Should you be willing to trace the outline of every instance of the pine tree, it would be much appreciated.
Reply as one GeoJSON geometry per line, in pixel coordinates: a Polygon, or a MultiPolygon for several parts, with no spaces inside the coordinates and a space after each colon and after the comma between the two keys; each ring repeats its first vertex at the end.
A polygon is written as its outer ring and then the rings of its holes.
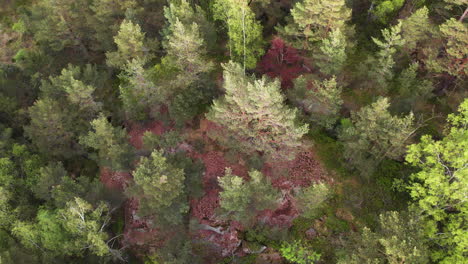
{"type": "Polygon", "coordinates": [[[214,18],[225,23],[228,31],[229,43],[229,48],[231,60],[242,64],[244,69],[251,69],[256,67],[257,60],[263,53],[263,46],[262,27],[260,23],[256,20],[255,15],[248,5],[249,0],[215,0],[212,7],[214,18]]]}
{"type": "Polygon", "coordinates": [[[30,124],[25,127],[25,133],[29,137],[42,153],[53,156],[71,157],[81,152],[81,149],[77,143],[78,138],[81,133],[85,133],[89,128],[89,122],[97,116],[97,112],[101,109],[101,104],[95,101],[93,95],[95,88],[92,84],[97,83],[93,75],[96,74],[95,69],[89,66],[82,69],[69,65],[69,67],[62,70],[61,75],[50,77],[48,81],[43,81],[41,87],[41,96],[28,111],[31,118],[30,124]]]}
{"type": "Polygon", "coordinates": [[[433,96],[432,91],[434,88],[433,83],[429,80],[422,80],[417,76],[418,72],[417,72],[420,67],[419,63],[415,62],[410,64],[408,68],[404,69],[400,75],[397,79],[399,97],[403,100],[405,105],[409,106],[408,111],[418,103],[424,102],[433,96]]]}
{"type": "Polygon", "coordinates": [[[311,45],[319,41],[328,37],[330,32],[338,30],[344,33],[349,31],[349,28],[346,28],[346,23],[351,19],[351,9],[347,8],[346,5],[345,0],[306,0],[296,3],[291,11],[291,18],[289,18],[289,23],[284,27],[278,27],[277,29],[281,37],[291,42],[297,47],[304,49],[312,49],[311,45]]]}
{"type": "Polygon", "coordinates": [[[290,158],[294,155],[294,149],[300,145],[300,139],[308,130],[308,125],[299,125],[297,122],[297,109],[290,109],[284,103],[284,97],[281,93],[280,88],[280,83],[277,81],[270,81],[263,77],[260,81],[244,75],[242,67],[238,64],[231,62],[224,65],[224,87],[227,93],[223,98],[215,100],[207,118],[217,123],[226,129],[230,138],[224,138],[228,141],[234,140],[241,150],[249,153],[255,151],[260,151],[269,157],[277,157],[286,156],[290,158]]]}
{"type": "Polygon", "coordinates": [[[395,64],[394,57],[398,49],[405,44],[405,40],[402,39],[401,32],[402,23],[400,23],[387,29],[382,30],[383,41],[376,38],[372,37],[373,42],[379,47],[379,51],[376,58],[375,63],[372,67],[369,78],[376,80],[379,89],[383,90],[387,90],[387,83],[394,77],[393,68],[395,64]]]}
{"type": "Polygon", "coordinates": [[[88,0],[40,0],[32,7],[31,24],[31,31],[34,35],[34,39],[40,44],[50,48],[56,51],[60,51],[67,47],[78,48],[84,57],[89,57],[89,44],[90,40],[89,36],[94,32],[88,25],[87,20],[91,14],[89,8],[88,0]]]}
{"type": "Polygon", "coordinates": [[[415,203],[421,210],[422,216],[427,222],[426,233],[435,246],[432,256],[434,262],[447,264],[452,263],[463,263],[466,259],[468,242],[468,234],[466,230],[466,219],[468,219],[468,201],[465,193],[468,188],[468,111],[468,99],[459,106],[459,113],[449,115],[448,119],[447,134],[443,139],[435,141],[430,135],[423,136],[420,143],[409,146],[406,161],[419,169],[419,171],[411,175],[411,180],[408,188],[415,203]]]}
{"type": "Polygon", "coordinates": [[[138,215],[145,217],[151,217],[155,218],[158,224],[180,224],[182,220],[182,215],[188,211],[188,207],[185,195],[185,189],[184,185],[185,177],[184,170],[177,168],[170,164],[160,151],[154,150],[149,158],[142,157],[137,167],[133,173],[134,179],[134,184],[127,189],[127,194],[131,197],[139,198],[139,204],[138,215]]]}
{"type": "Polygon", "coordinates": [[[219,185],[224,190],[220,192],[220,205],[224,212],[228,214],[230,218],[247,223],[254,217],[258,211],[269,209],[275,206],[276,202],[279,197],[279,191],[272,186],[270,181],[259,172],[254,170],[249,172],[250,180],[247,182],[240,177],[233,175],[231,168],[226,168],[225,175],[222,177],[218,178],[219,185]]]}
{"type": "Polygon", "coordinates": [[[468,26],[465,24],[452,18],[448,20],[440,26],[440,31],[445,45],[445,56],[437,56],[439,52],[431,52],[427,67],[434,72],[445,72],[456,77],[462,78],[468,74],[468,67],[466,67],[466,63],[468,51],[468,26]]]}
{"type": "Polygon", "coordinates": [[[108,166],[115,170],[126,170],[130,168],[133,160],[133,148],[129,145],[127,133],[124,129],[115,127],[109,122],[105,116],[102,115],[91,122],[92,131],[90,131],[87,135],[80,137],[80,144],[98,151],[97,160],[101,166],[108,166]]]}
{"type": "Polygon", "coordinates": [[[432,36],[436,33],[434,27],[429,19],[429,9],[426,7],[424,7],[419,9],[410,16],[402,21],[402,26],[401,31],[402,37],[405,41],[403,48],[409,52],[409,53],[417,49],[420,49],[419,44],[423,43],[432,39],[432,36]]]}
{"type": "Polygon", "coordinates": [[[113,37],[118,34],[120,21],[125,18],[127,9],[131,10],[137,8],[138,4],[135,0],[93,0],[90,8],[92,11],[92,15],[89,20],[90,24],[95,31],[94,38],[96,41],[93,46],[94,50],[108,51],[112,49],[114,44],[113,37]]]}
{"type": "Polygon", "coordinates": [[[394,159],[401,159],[408,141],[415,132],[414,117],[412,113],[404,117],[392,116],[388,110],[390,105],[387,98],[381,98],[369,106],[364,107],[357,112],[353,112],[351,116],[351,123],[345,123],[339,136],[344,145],[344,156],[352,166],[367,176],[371,175],[376,166],[385,158],[394,159]]]}
{"type": "Polygon", "coordinates": [[[190,25],[185,25],[177,19],[176,22],[170,27],[172,32],[168,37],[166,48],[167,55],[166,59],[178,69],[180,73],[177,76],[176,86],[181,87],[186,87],[198,79],[200,74],[207,73],[213,69],[213,64],[206,59],[207,50],[205,48],[205,43],[200,35],[200,33],[198,25],[194,23],[190,25]]]}
{"type": "Polygon", "coordinates": [[[140,26],[136,24],[129,20],[125,20],[121,23],[119,33],[114,37],[114,41],[117,46],[117,51],[111,52],[106,52],[107,59],[107,63],[109,66],[121,69],[125,68],[126,64],[130,61],[134,59],[140,61],[147,62],[150,56],[149,52],[150,48],[145,45],[145,35],[142,31],[140,26]]]}
{"type": "Polygon", "coordinates": [[[346,50],[347,43],[346,38],[343,34],[340,29],[336,29],[330,33],[328,38],[322,40],[319,49],[320,51],[316,54],[314,54],[315,63],[316,63],[320,70],[322,72],[328,75],[336,75],[340,74],[343,67],[347,59],[346,50]]]}
{"type": "Polygon", "coordinates": [[[205,43],[208,48],[206,50],[211,50],[215,48],[216,38],[216,30],[212,24],[207,18],[206,13],[200,6],[196,5],[192,6],[187,0],[180,0],[176,1],[171,1],[168,6],[164,7],[164,15],[167,21],[166,26],[162,30],[162,34],[164,39],[168,39],[173,32],[173,28],[177,21],[179,21],[185,26],[189,26],[195,23],[198,25],[201,38],[205,43]]]}
{"type": "Polygon", "coordinates": [[[369,228],[365,227],[361,234],[353,236],[351,240],[346,244],[346,248],[352,252],[347,256],[339,259],[338,264],[383,263],[395,264],[404,263],[424,264],[429,263],[427,239],[424,234],[424,223],[420,217],[415,213],[390,211],[379,215],[378,229],[373,232],[369,228]]]}
{"type": "Polygon", "coordinates": [[[299,108],[303,110],[310,121],[311,121],[325,128],[330,129],[336,122],[339,116],[339,111],[343,103],[341,98],[342,88],[337,83],[335,77],[322,81],[312,80],[311,82],[305,75],[295,79],[294,88],[289,91],[288,94],[289,99],[299,108]]]}
{"type": "Polygon", "coordinates": [[[144,120],[147,116],[151,106],[154,106],[169,98],[166,90],[160,88],[160,86],[156,86],[152,79],[151,74],[148,70],[144,69],[144,62],[136,59],[134,59],[126,63],[124,70],[119,77],[122,81],[119,87],[120,93],[120,98],[123,103],[123,109],[125,112],[127,119],[134,120],[144,120]]]}

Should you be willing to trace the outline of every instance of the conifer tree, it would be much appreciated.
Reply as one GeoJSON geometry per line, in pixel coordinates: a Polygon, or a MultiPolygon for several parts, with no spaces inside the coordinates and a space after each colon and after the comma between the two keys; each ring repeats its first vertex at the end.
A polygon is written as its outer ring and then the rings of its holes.
{"type": "Polygon", "coordinates": [[[348,256],[339,259],[338,264],[383,263],[395,264],[402,263],[407,263],[422,264],[429,263],[428,248],[427,240],[424,233],[424,222],[415,212],[402,212],[390,211],[379,215],[379,220],[377,229],[373,231],[366,227],[362,230],[361,234],[353,236],[351,240],[346,244],[347,249],[351,251],[348,256]]]}
{"type": "Polygon", "coordinates": [[[225,175],[222,177],[218,178],[219,185],[224,190],[220,192],[220,206],[232,219],[246,223],[248,223],[255,214],[259,211],[274,207],[279,196],[279,191],[272,186],[270,181],[259,172],[254,170],[249,172],[250,180],[246,182],[240,177],[233,175],[231,168],[226,168],[225,175]]]}
{"type": "Polygon", "coordinates": [[[290,158],[294,155],[294,149],[300,145],[300,139],[308,130],[308,126],[298,124],[297,119],[297,109],[291,109],[284,104],[284,96],[281,94],[279,81],[270,81],[265,77],[259,80],[255,80],[251,77],[244,75],[242,67],[238,64],[231,62],[224,65],[224,88],[227,92],[223,98],[215,100],[207,118],[217,123],[225,128],[228,134],[223,138],[228,141],[234,140],[241,150],[247,152],[260,151],[269,157],[277,157],[286,156],[290,158]]]}
{"type": "Polygon", "coordinates": [[[134,179],[134,184],[127,189],[127,194],[132,197],[139,199],[139,204],[138,215],[145,217],[152,217],[156,220],[158,224],[180,224],[182,220],[182,215],[187,212],[188,208],[187,202],[185,196],[185,189],[184,185],[185,177],[184,170],[177,168],[170,164],[160,151],[154,150],[149,157],[142,157],[137,167],[133,173],[134,179]]]}
{"type": "Polygon", "coordinates": [[[256,20],[255,15],[249,6],[249,0],[215,0],[213,4],[213,14],[215,19],[225,22],[228,31],[229,43],[229,49],[231,57],[231,60],[242,64],[245,69],[250,69],[255,67],[258,59],[263,53],[262,25],[256,20]]]}
{"type": "Polygon", "coordinates": [[[97,160],[102,166],[108,166],[115,170],[125,170],[130,168],[133,157],[133,150],[128,141],[128,137],[126,132],[124,129],[115,127],[109,122],[105,116],[102,115],[91,122],[92,131],[90,131],[87,135],[80,137],[80,144],[87,147],[92,148],[98,151],[97,160]]]}
{"type": "Polygon", "coordinates": [[[123,73],[119,76],[122,81],[119,87],[120,93],[120,98],[123,103],[123,109],[125,112],[127,119],[134,120],[142,120],[146,118],[151,106],[156,105],[167,98],[166,90],[162,89],[153,82],[149,71],[144,68],[144,61],[134,59],[126,63],[123,73]]]}
{"type": "Polygon", "coordinates": [[[347,8],[345,0],[306,0],[296,3],[291,11],[291,17],[285,27],[277,27],[281,37],[293,43],[296,47],[304,49],[312,49],[311,45],[319,41],[328,37],[330,32],[338,30],[344,33],[350,30],[346,28],[346,22],[350,20],[351,16],[351,9],[347,8]]]}
{"type": "Polygon", "coordinates": [[[414,118],[412,113],[404,117],[392,116],[388,110],[390,105],[387,98],[380,98],[375,102],[368,106],[364,107],[357,112],[353,112],[351,116],[351,123],[345,122],[340,133],[340,139],[344,145],[344,156],[352,166],[361,172],[366,175],[370,175],[374,169],[384,158],[395,159],[400,159],[404,152],[409,139],[415,133],[414,118]]]}
{"type": "Polygon", "coordinates": [[[172,32],[168,37],[167,44],[166,43],[167,60],[180,72],[177,76],[176,86],[181,87],[186,87],[198,79],[200,74],[209,72],[213,68],[213,64],[206,59],[207,52],[203,38],[201,37],[198,25],[194,23],[190,25],[184,25],[181,21],[178,20],[170,27],[172,32]]]}
{"type": "Polygon", "coordinates": [[[214,27],[211,22],[207,20],[206,12],[199,6],[195,4],[193,7],[187,0],[179,0],[177,1],[171,1],[168,6],[164,7],[164,15],[167,21],[166,26],[162,30],[162,34],[165,39],[168,39],[171,34],[172,34],[174,25],[179,21],[185,26],[189,26],[195,23],[198,25],[201,37],[210,51],[214,47],[216,42],[216,31],[214,27]]]}
{"type": "Polygon", "coordinates": [[[320,51],[314,56],[315,62],[319,68],[321,72],[330,75],[339,75],[347,59],[346,50],[347,43],[346,38],[339,28],[330,33],[328,38],[322,40],[319,49],[320,51]]]}
{"type": "Polygon", "coordinates": [[[396,25],[386,29],[382,30],[383,41],[376,38],[372,37],[373,42],[379,47],[379,51],[376,58],[375,65],[372,66],[372,69],[369,74],[371,79],[375,79],[377,83],[379,89],[387,90],[387,82],[391,80],[394,77],[393,68],[395,64],[394,57],[397,51],[401,46],[405,44],[405,40],[402,39],[401,32],[402,23],[401,22],[396,25]]]}
{"type": "Polygon", "coordinates": [[[89,22],[95,31],[94,38],[96,41],[93,46],[96,50],[108,51],[112,49],[114,44],[113,37],[118,34],[120,21],[126,17],[126,11],[135,9],[139,6],[135,0],[93,0],[90,8],[93,13],[89,20],[89,22]]]}
{"type": "Polygon", "coordinates": [[[420,67],[419,63],[415,62],[410,64],[408,68],[404,69],[400,75],[397,79],[397,83],[398,87],[399,97],[401,97],[405,104],[409,106],[409,110],[419,102],[424,102],[433,96],[432,91],[434,88],[433,83],[429,80],[422,80],[417,76],[419,67],[420,67]]]}
{"type": "Polygon", "coordinates": [[[419,45],[431,39],[432,35],[435,35],[435,29],[430,20],[429,19],[429,10],[427,7],[423,7],[414,12],[412,15],[402,21],[402,25],[401,32],[402,37],[405,41],[404,49],[410,52],[417,49],[420,49],[419,45]]]}
{"type": "Polygon", "coordinates": [[[93,95],[95,88],[93,82],[94,69],[90,66],[83,69],[69,65],[69,67],[62,70],[61,75],[50,77],[48,81],[43,81],[41,87],[41,96],[28,111],[31,118],[30,124],[25,127],[25,133],[29,137],[42,153],[53,156],[70,157],[81,152],[81,149],[77,143],[79,135],[88,131],[90,121],[96,117],[97,113],[101,108],[101,104],[95,101],[93,95]]]}
{"type": "Polygon", "coordinates": [[[85,57],[89,57],[89,46],[90,36],[89,32],[94,33],[87,23],[87,19],[91,14],[89,8],[88,0],[40,0],[33,6],[32,11],[31,20],[32,32],[36,41],[43,45],[56,51],[60,51],[67,47],[77,48],[85,57]]]}
{"type": "Polygon", "coordinates": [[[129,20],[125,20],[121,23],[119,33],[114,37],[114,41],[117,46],[117,51],[109,52],[106,53],[107,59],[107,63],[109,66],[121,69],[125,68],[126,64],[133,59],[146,62],[150,56],[149,52],[149,48],[145,44],[145,35],[142,31],[140,26],[136,24],[129,20]]]}
{"type": "Polygon", "coordinates": [[[295,79],[294,88],[289,91],[288,96],[291,101],[299,108],[303,110],[310,121],[311,121],[325,128],[330,129],[336,122],[339,116],[339,111],[343,103],[341,98],[342,88],[337,83],[335,77],[322,81],[312,80],[311,82],[305,75],[295,79]]]}
{"type": "Polygon", "coordinates": [[[468,51],[468,26],[464,23],[452,18],[448,20],[439,27],[444,42],[445,56],[438,56],[438,52],[435,51],[431,53],[428,63],[428,67],[433,71],[438,73],[445,72],[453,76],[462,78],[468,74],[468,67],[466,67],[466,63],[468,51]]]}

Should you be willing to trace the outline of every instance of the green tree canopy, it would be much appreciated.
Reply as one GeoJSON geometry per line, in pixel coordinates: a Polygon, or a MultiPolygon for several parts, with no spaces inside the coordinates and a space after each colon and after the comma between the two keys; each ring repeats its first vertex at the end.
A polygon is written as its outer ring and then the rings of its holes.
{"type": "Polygon", "coordinates": [[[421,170],[411,176],[411,182],[408,188],[417,206],[422,209],[422,215],[428,220],[427,236],[438,246],[432,256],[434,260],[440,263],[463,263],[468,253],[468,233],[466,229],[468,216],[468,201],[466,193],[468,188],[468,99],[460,105],[459,113],[449,115],[448,120],[447,135],[441,140],[434,140],[428,135],[423,136],[420,143],[409,146],[406,160],[421,170]]]}
{"type": "Polygon", "coordinates": [[[232,174],[232,170],[230,168],[226,168],[225,176],[218,178],[219,185],[224,190],[220,192],[220,205],[224,212],[227,213],[229,218],[239,221],[247,223],[261,210],[273,208],[276,204],[279,197],[279,191],[274,188],[269,180],[263,176],[263,174],[258,171],[253,170],[249,172],[250,180],[245,182],[242,178],[232,174]]]}
{"type": "Polygon", "coordinates": [[[263,47],[262,26],[256,19],[255,15],[249,6],[249,0],[215,0],[212,6],[213,10],[213,15],[216,20],[223,21],[226,25],[228,31],[229,43],[229,49],[231,57],[231,60],[240,63],[244,66],[244,69],[256,68],[257,59],[264,53],[263,47]]]}
{"type": "Polygon", "coordinates": [[[180,224],[182,219],[181,215],[187,212],[188,208],[187,202],[185,198],[185,189],[184,185],[185,177],[184,170],[177,168],[170,164],[160,151],[156,150],[152,152],[150,157],[142,157],[137,167],[133,173],[134,179],[134,184],[127,189],[128,195],[139,199],[139,207],[138,214],[142,216],[147,216],[154,217],[159,223],[180,224]]]}
{"type": "Polygon", "coordinates": [[[271,81],[264,77],[259,80],[255,80],[251,77],[244,75],[243,71],[240,65],[232,62],[224,65],[224,88],[227,92],[223,98],[215,100],[207,118],[217,123],[225,128],[229,133],[224,139],[233,140],[246,152],[259,151],[264,152],[267,156],[274,157],[282,156],[292,157],[294,149],[300,145],[300,140],[304,134],[308,132],[308,125],[302,125],[297,123],[297,109],[291,109],[284,104],[284,97],[280,90],[280,84],[278,80],[271,81]]]}
{"type": "Polygon", "coordinates": [[[384,158],[397,159],[401,159],[408,141],[415,132],[414,117],[412,113],[403,117],[393,116],[388,110],[390,105],[387,98],[380,98],[375,102],[368,106],[364,107],[357,112],[352,113],[350,123],[344,122],[340,136],[340,140],[342,140],[344,145],[344,156],[353,167],[365,174],[370,174],[373,170],[384,158]]]}
{"type": "Polygon", "coordinates": [[[134,151],[128,141],[128,137],[125,129],[112,126],[105,116],[102,115],[91,122],[92,131],[80,138],[80,144],[98,151],[97,161],[103,166],[108,166],[115,170],[126,170],[130,168],[133,160],[134,151]]]}

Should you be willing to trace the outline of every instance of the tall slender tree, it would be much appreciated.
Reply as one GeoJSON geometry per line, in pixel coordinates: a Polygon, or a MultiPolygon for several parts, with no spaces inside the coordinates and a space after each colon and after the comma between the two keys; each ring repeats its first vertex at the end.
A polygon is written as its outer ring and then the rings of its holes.
{"type": "Polygon", "coordinates": [[[242,64],[244,69],[250,69],[255,67],[258,59],[264,52],[263,48],[262,27],[260,23],[256,20],[255,15],[249,6],[249,0],[215,0],[213,4],[213,10],[214,18],[225,23],[228,31],[229,43],[229,49],[232,60],[242,64]]]}

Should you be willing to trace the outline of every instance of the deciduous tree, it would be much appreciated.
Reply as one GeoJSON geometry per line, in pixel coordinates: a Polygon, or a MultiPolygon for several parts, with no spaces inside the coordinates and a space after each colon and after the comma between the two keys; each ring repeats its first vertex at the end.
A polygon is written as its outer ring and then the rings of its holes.
{"type": "Polygon", "coordinates": [[[214,18],[225,23],[228,31],[229,43],[229,49],[232,60],[242,64],[244,69],[250,69],[255,67],[258,59],[263,53],[263,46],[262,27],[260,23],[256,20],[255,15],[249,7],[249,1],[245,0],[215,0],[212,7],[214,18]]]}
{"type": "Polygon", "coordinates": [[[422,211],[422,216],[428,221],[426,231],[431,241],[437,245],[432,254],[433,260],[439,263],[462,263],[466,260],[468,241],[468,234],[466,230],[468,215],[468,200],[466,194],[468,186],[468,99],[460,105],[459,113],[449,115],[448,120],[447,135],[441,140],[434,140],[428,135],[423,136],[420,143],[409,146],[406,160],[411,164],[417,167],[420,171],[412,175],[410,184],[408,188],[415,203],[422,211]]]}

